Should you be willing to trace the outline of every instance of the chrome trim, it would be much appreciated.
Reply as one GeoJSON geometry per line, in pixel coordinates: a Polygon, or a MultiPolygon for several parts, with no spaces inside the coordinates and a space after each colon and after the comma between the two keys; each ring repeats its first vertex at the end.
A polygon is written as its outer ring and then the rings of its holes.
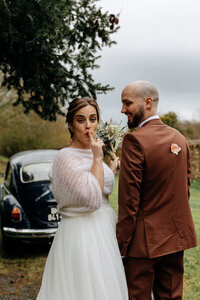
{"type": "Polygon", "coordinates": [[[3,182],[3,188],[4,188],[6,193],[10,195],[11,194],[9,190],[7,188],[3,182]]]}
{"type": "Polygon", "coordinates": [[[53,238],[57,230],[57,228],[38,229],[19,229],[7,227],[3,227],[3,232],[5,236],[15,238],[53,238]]]}
{"type": "Polygon", "coordinates": [[[35,199],[36,203],[38,201],[43,197],[51,193],[51,191],[50,190],[46,190],[45,192],[40,195],[40,196],[35,199]]]}

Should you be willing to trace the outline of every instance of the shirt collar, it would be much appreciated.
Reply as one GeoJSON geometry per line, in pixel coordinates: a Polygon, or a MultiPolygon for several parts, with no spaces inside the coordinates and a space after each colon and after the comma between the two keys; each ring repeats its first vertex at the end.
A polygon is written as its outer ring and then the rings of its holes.
{"type": "Polygon", "coordinates": [[[146,123],[151,120],[158,119],[159,119],[159,116],[158,115],[154,115],[150,117],[141,122],[138,126],[138,130],[140,128],[146,123]]]}

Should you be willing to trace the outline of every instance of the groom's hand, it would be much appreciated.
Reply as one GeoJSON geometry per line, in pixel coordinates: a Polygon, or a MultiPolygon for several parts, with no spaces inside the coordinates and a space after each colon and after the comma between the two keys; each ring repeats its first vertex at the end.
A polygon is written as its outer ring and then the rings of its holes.
{"type": "Polygon", "coordinates": [[[110,161],[110,165],[109,165],[111,170],[113,171],[113,172],[115,176],[118,172],[119,167],[120,163],[119,157],[117,157],[116,155],[114,156],[113,157],[110,161]]]}

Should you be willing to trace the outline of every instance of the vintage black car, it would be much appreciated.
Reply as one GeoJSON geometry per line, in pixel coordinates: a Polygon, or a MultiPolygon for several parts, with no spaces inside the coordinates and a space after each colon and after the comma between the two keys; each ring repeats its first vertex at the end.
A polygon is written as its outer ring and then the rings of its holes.
{"type": "Polygon", "coordinates": [[[46,241],[51,242],[56,232],[60,220],[60,216],[57,209],[57,204],[52,193],[52,186],[48,175],[58,150],[32,150],[17,153],[11,157],[7,165],[4,183],[0,186],[0,204],[1,226],[3,245],[7,247],[11,242],[42,242],[46,241]]]}

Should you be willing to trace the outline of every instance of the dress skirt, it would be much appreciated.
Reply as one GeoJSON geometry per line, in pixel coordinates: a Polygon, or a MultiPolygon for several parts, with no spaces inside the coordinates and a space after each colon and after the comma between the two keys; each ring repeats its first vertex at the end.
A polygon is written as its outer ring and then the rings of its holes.
{"type": "Polygon", "coordinates": [[[62,217],[60,224],[55,236],[46,262],[40,291],[36,300],[124,300],[128,300],[128,295],[126,281],[122,262],[116,238],[116,225],[117,217],[114,211],[108,203],[95,212],[76,217],[62,217]]]}

